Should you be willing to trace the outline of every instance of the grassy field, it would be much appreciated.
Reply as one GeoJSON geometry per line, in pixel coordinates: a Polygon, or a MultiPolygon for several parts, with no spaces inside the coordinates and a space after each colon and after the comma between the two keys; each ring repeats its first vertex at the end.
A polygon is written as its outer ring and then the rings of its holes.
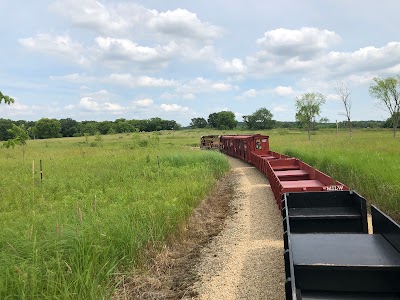
{"type": "Polygon", "coordinates": [[[116,283],[115,275],[130,271],[143,260],[143,248],[157,246],[169,235],[177,232],[198,202],[210,192],[216,180],[228,170],[228,163],[221,154],[209,151],[194,151],[188,146],[187,139],[198,140],[198,136],[183,132],[178,134],[164,132],[160,134],[127,134],[103,136],[103,141],[96,143],[92,137],[28,141],[24,162],[20,146],[13,149],[0,148],[0,167],[1,171],[0,192],[0,257],[0,299],[96,299],[109,298],[116,283]],[[41,159],[43,164],[43,181],[40,180],[39,163],[41,159]]]}
{"type": "MultiPolygon", "coordinates": [[[[227,172],[228,164],[221,154],[210,151],[195,151],[190,148],[198,146],[200,136],[207,134],[231,134],[248,132],[241,131],[185,130],[174,132],[163,132],[156,134],[122,134],[102,137],[103,141],[95,143],[94,137],[28,141],[24,162],[20,146],[13,149],[0,148],[0,167],[1,171],[0,192],[0,261],[0,299],[94,299],[109,298],[116,284],[115,275],[132,271],[132,267],[138,267],[143,259],[143,248],[157,246],[168,236],[177,232],[195,206],[211,189],[217,178],[227,172]],[[43,161],[43,182],[40,181],[39,160],[43,161]]],[[[272,150],[291,155],[301,159],[354,189],[400,222],[400,139],[393,140],[391,131],[379,130],[356,130],[351,141],[347,133],[321,130],[314,133],[309,142],[305,131],[275,129],[262,133],[270,135],[270,145],[272,150]]]]}

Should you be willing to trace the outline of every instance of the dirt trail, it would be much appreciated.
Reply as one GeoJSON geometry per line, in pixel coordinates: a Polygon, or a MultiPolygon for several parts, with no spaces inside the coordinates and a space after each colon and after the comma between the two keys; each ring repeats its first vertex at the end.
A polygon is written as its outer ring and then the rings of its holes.
{"type": "Polygon", "coordinates": [[[197,299],[284,299],[284,267],[283,256],[282,223],[279,211],[266,177],[254,167],[237,159],[228,157],[236,182],[234,197],[230,202],[235,213],[226,220],[225,228],[206,247],[201,250],[200,261],[196,268],[200,279],[194,284],[193,288],[198,294],[197,299]]]}
{"type": "Polygon", "coordinates": [[[149,247],[148,258],[143,270],[132,270],[131,274],[123,275],[118,280],[120,284],[113,295],[113,299],[217,299],[284,299],[284,274],[282,224],[279,211],[266,177],[252,166],[232,157],[228,157],[232,172],[220,180],[212,194],[208,197],[195,209],[183,231],[176,237],[167,242],[160,251],[159,247],[149,247]]]}

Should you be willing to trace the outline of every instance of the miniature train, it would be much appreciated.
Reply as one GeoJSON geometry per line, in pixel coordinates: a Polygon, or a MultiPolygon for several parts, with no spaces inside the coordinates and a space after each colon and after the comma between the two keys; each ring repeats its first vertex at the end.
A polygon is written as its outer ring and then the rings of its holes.
{"type": "Polygon", "coordinates": [[[400,299],[400,226],[377,208],[371,204],[373,234],[368,234],[367,211],[367,204],[365,199],[342,183],[297,159],[269,150],[269,136],[256,134],[254,135],[236,135],[202,136],[202,149],[217,149],[226,154],[236,157],[253,165],[268,178],[276,201],[282,213],[284,236],[285,285],[286,299],[298,300],[315,299],[400,299]]]}

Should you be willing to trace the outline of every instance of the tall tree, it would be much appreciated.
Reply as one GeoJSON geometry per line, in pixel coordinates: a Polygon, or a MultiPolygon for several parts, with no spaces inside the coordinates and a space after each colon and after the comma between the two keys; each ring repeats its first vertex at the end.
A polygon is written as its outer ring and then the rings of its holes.
{"type": "Polygon", "coordinates": [[[63,137],[72,137],[75,135],[80,132],[80,124],[76,121],[70,118],[65,118],[67,119],[61,119],[59,120],[61,127],[61,133],[63,137]]]}
{"type": "Polygon", "coordinates": [[[192,118],[191,120],[190,127],[197,128],[204,128],[206,127],[208,123],[207,122],[204,118],[192,118]]]}
{"type": "Polygon", "coordinates": [[[296,116],[296,120],[303,124],[307,128],[308,134],[308,140],[310,140],[310,133],[313,121],[315,123],[315,117],[320,115],[321,105],[325,103],[325,98],[322,94],[318,93],[306,93],[301,96],[296,98],[296,110],[297,108],[296,116]]]}
{"type": "Polygon", "coordinates": [[[42,118],[36,122],[35,128],[37,136],[40,139],[55,138],[59,136],[61,130],[61,126],[60,122],[56,119],[54,119],[42,118]]]}
{"type": "Polygon", "coordinates": [[[217,113],[213,113],[209,115],[208,120],[208,125],[212,128],[216,128],[218,127],[217,120],[217,113]]]}
{"type": "Polygon", "coordinates": [[[23,160],[24,162],[25,153],[27,142],[26,142],[29,138],[28,133],[26,129],[24,124],[18,126],[14,124],[12,124],[12,128],[7,130],[13,138],[4,143],[5,147],[9,148],[10,147],[14,148],[14,144],[18,144],[21,146],[23,154],[23,160]]]}
{"type": "Polygon", "coordinates": [[[247,116],[243,116],[243,118],[247,128],[255,130],[264,129],[269,129],[273,128],[273,126],[275,122],[276,121],[272,120],[273,115],[268,109],[264,108],[261,108],[252,114],[247,116]]]}
{"type": "Polygon", "coordinates": [[[400,104],[400,76],[395,77],[390,77],[383,79],[375,77],[374,79],[374,83],[370,85],[369,90],[370,95],[380,101],[380,104],[389,112],[392,119],[393,131],[393,137],[396,138],[396,131],[398,124],[399,120],[400,104]]]}
{"type": "Polygon", "coordinates": [[[349,130],[350,138],[352,138],[352,134],[351,113],[351,109],[352,105],[351,98],[350,99],[351,92],[347,83],[343,82],[341,82],[336,84],[336,92],[340,98],[344,106],[345,110],[345,112],[340,114],[345,115],[347,119],[347,123],[349,130]]]}
{"type": "Polygon", "coordinates": [[[236,121],[234,113],[230,111],[222,111],[217,113],[217,128],[221,130],[228,129],[234,129],[237,125],[237,121],[236,121]]]}

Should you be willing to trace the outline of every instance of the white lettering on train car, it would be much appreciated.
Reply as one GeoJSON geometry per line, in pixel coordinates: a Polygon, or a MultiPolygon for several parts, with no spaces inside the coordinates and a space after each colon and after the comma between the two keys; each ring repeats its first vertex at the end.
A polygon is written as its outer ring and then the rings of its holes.
{"type": "Polygon", "coordinates": [[[333,186],[328,186],[327,185],[326,190],[331,191],[339,191],[343,190],[343,185],[331,185],[333,186]]]}

